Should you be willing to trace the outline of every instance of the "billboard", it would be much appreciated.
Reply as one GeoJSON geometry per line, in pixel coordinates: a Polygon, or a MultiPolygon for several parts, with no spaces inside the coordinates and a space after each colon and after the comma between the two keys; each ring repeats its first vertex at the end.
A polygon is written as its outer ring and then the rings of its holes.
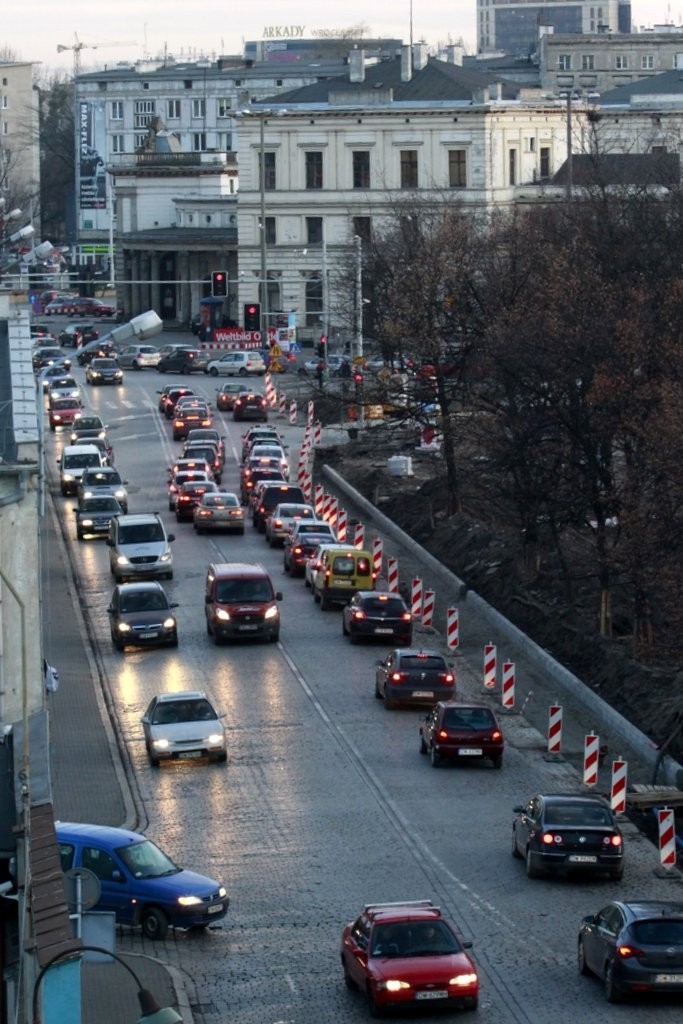
{"type": "Polygon", "coordinates": [[[79,137],[79,206],[81,210],[106,209],[106,175],[104,155],[106,151],[105,130],[105,106],[103,101],[95,102],[79,101],[79,137]]]}

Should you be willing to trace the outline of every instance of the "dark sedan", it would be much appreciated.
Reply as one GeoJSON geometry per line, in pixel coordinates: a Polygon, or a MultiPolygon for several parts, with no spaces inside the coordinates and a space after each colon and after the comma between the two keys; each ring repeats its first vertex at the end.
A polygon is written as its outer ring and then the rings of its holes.
{"type": "Polygon", "coordinates": [[[32,357],[32,368],[36,374],[44,368],[59,365],[63,371],[71,369],[71,360],[65,357],[59,347],[55,346],[40,346],[33,350],[32,357]]]}
{"type": "Polygon", "coordinates": [[[75,510],[77,537],[79,541],[84,540],[86,536],[107,536],[111,519],[115,516],[123,513],[123,509],[115,497],[111,496],[98,496],[83,499],[75,510]]]}
{"type": "Polygon", "coordinates": [[[268,406],[266,397],[260,393],[252,392],[242,392],[235,400],[233,406],[233,420],[238,421],[247,420],[268,421],[268,406]]]}
{"type": "Polygon", "coordinates": [[[240,381],[228,380],[216,391],[216,402],[217,408],[221,411],[232,411],[234,407],[234,403],[236,399],[244,390],[244,384],[240,381]]]}
{"type": "Polygon", "coordinates": [[[683,902],[637,900],[630,902],[613,901],[598,912],[583,919],[578,938],[578,967],[581,974],[593,974],[602,980],[607,1001],[614,1004],[629,994],[663,993],[683,995],[683,902]]]}
{"type": "Polygon", "coordinates": [[[306,562],[315,551],[319,544],[329,542],[332,538],[330,534],[320,533],[310,533],[300,534],[285,538],[283,565],[284,571],[291,577],[304,575],[306,562]]]}
{"type": "Polygon", "coordinates": [[[524,806],[515,806],[512,830],[512,855],[525,860],[528,878],[537,878],[547,871],[575,871],[606,872],[615,880],[621,879],[624,871],[623,838],[614,815],[605,799],[596,795],[564,794],[534,795],[524,806]]]}
{"type": "Polygon", "coordinates": [[[491,707],[481,703],[469,704],[446,700],[438,703],[430,712],[420,726],[420,753],[429,755],[433,767],[438,767],[445,759],[462,763],[490,759],[494,768],[501,769],[504,749],[503,733],[491,707]]]}
{"type": "Polygon", "coordinates": [[[357,643],[359,639],[376,639],[395,642],[408,647],[412,639],[412,615],[401,596],[385,592],[369,591],[358,591],[343,609],[342,628],[344,636],[349,636],[351,643],[357,643]]]}
{"type": "Polygon", "coordinates": [[[102,339],[96,339],[85,344],[78,350],[77,361],[80,366],[87,366],[95,358],[114,357],[114,345],[112,341],[104,338],[102,339]]]}
{"type": "Polygon", "coordinates": [[[176,496],[175,503],[176,518],[178,522],[185,521],[194,521],[194,509],[199,506],[204,495],[208,493],[216,493],[218,489],[215,483],[208,481],[190,481],[181,485],[176,496]]]}
{"type": "Polygon", "coordinates": [[[376,663],[375,686],[375,697],[384,700],[385,707],[390,708],[403,704],[432,707],[438,700],[452,700],[455,695],[455,678],[453,670],[441,653],[407,647],[392,650],[385,659],[376,663]]]}
{"type": "Polygon", "coordinates": [[[163,644],[177,646],[177,622],[173,610],[178,604],[170,602],[161,584],[156,581],[149,580],[144,582],[122,583],[115,587],[108,609],[112,642],[117,650],[123,650],[127,645],[144,646],[163,644]]]}
{"type": "Polygon", "coordinates": [[[119,386],[123,384],[123,379],[124,375],[115,358],[98,358],[92,358],[86,370],[86,381],[92,385],[103,385],[107,384],[119,386]]]}
{"type": "Polygon", "coordinates": [[[58,336],[60,345],[70,347],[77,348],[84,344],[99,338],[99,330],[91,324],[78,323],[80,324],[69,324],[58,336]]]}

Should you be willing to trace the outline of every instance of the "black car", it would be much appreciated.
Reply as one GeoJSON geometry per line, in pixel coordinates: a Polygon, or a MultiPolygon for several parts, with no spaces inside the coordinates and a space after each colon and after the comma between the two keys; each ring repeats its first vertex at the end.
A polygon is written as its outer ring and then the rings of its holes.
{"type": "Polygon", "coordinates": [[[306,562],[314,552],[320,543],[329,543],[331,539],[329,534],[306,533],[299,534],[293,539],[289,537],[285,539],[284,547],[283,568],[285,573],[292,577],[304,575],[306,562]]]}
{"type": "Polygon", "coordinates": [[[102,358],[92,358],[86,370],[86,381],[91,385],[107,385],[122,386],[124,375],[115,358],[107,357],[102,358]]]}
{"type": "Polygon", "coordinates": [[[79,541],[88,536],[107,536],[111,520],[114,516],[122,514],[124,510],[114,496],[96,496],[83,499],[75,510],[77,537],[79,541]]]}
{"type": "Polygon", "coordinates": [[[99,329],[90,324],[78,323],[80,324],[70,324],[59,334],[58,339],[62,346],[77,348],[89,342],[99,338],[99,329]]]}
{"type": "Polygon", "coordinates": [[[77,357],[78,364],[82,366],[88,366],[93,358],[113,357],[115,353],[114,343],[106,338],[92,340],[84,345],[78,350],[77,357]]]}
{"type": "Polygon", "coordinates": [[[217,447],[212,444],[203,444],[185,445],[182,455],[182,459],[199,460],[203,460],[209,467],[216,483],[220,484],[222,475],[223,463],[217,447]]]}
{"type": "Polygon", "coordinates": [[[71,360],[65,357],[59,347],[55,346],[40,346],[33,351],[32,356],[32,367],[36,375],[41,370],[47,367],[58,365],[64,370],[70,369],[71,365],[71,360]]]}
{"type": "Polygon", "coordinates": [[[534,879],[547,871],[575,871],[606,872],[615,880],[622,879],[624,868],[623,837],[610,806],[605,799],[596,795],[566,794],[537,795],[530,799],[525,806],[515,806],[512,830],[512,855],[526,861],[527,876],[534,879]]]}
{"type": "Polygon", "coordinates": [[[286,502],[305,504],[305,499],[302,489],[298,486],[286,482],[281,484],[277,483],[268,484],[260,495],[258,503],[252,509],[252,524],[260,533],[265,533],[266,520],[278,504],[286,502]]]}
{"type": "Polygon", "coordinates": [[[607,1001],[614,1004],[629,994],[681,994],[683,990],[683,902],[637,900],[628,902],[613,901],[596,913],[583,919],[578,936],[578,968],[581,974],[593,974],[602,980],[607,1001]]]}
{"type": "Polygon", "coordinates": [[[217,485],[210,481],[188,481],[179,487],[175,500],[176,521],[193,521],[195,508],[200,504],[204,494],[218,491],[217,485]]]}
{"type": "Polygon", "coordinates": [[[199,399],[190,388],[178,386],[166,388],[161,395],[160,402],[160,410],[168,420],[172,419],[174,415],[176,406],[179,400],[184,397],[193,397],[199,399]]]}
{"type": "Polygon", "coordinates": [[[452,666],[448,663],[443,655],[438,652],[417,648],[405,647],[392,650],[383,660],[376,663],[375,684],[375,697],[384,700],[385,707],[390,708],[400,705],[433,706],[437,701],[455,699],[455,678],[452,666]]]}
{"type": "Polygon", "coordinates": [[[74,426],[70,435],[70,444],[72,445],[77,443],[79,439],[84,438],[98,437],[102,438],[106,438],[106,427],[101,418],[96,415],[82,415],[74,426]]]}
{"type": "Polygon", "coordinates": [[[173,610],[178,604],[170,602],[161,584],[152,580],[140,582],[122,583],[115,587],[108,609],[112,642],[117,650],[123,650],[127,645],[144,646],[163,644],[178,646],[177,623],[173,610]]]}
{"type": "Polygon", "coordinates": [[[208,364],[208,358],[205,352],[192,347],[178,346],[169,351],[163,351],[157,367],[158,373],[175,372],[183,374],[189,374],[193,372],[203,372],[208,364]]]}
{"type": "Polygon", "coordinates": [[[265,467],[263,466],[252,469],[247,466],[242,468],[240,476],[240,482],[241,500],[243,504],[248,504],[250,497],[258,483],[265,481],[285,483],[284,476],[280,468],[265,467]]]}
{"type": "Polygon", "coordinates": [[[242,392],[235,399],[233,405],[233,421],[254,420],[268,422],[268,406],[266,397],[260,393],[256,392],[242,392]]]}
{"type": "Polygon", "coordinates": [[[445,760],[455,761],[461,764],[474,761],[480,762],[484,759],[489,759],[496,770],[502,767],[504,744],[503,733],[491,706],[481,703],[462,703],[451,700],[441,700],[426,716],[420,727],[420,754],[429,755],[433,767],[437,767],[445,760]]]}
{"type": "Polygon", "coordinates": [[[357,643],[359,639],[375,639],[395,642],[403,646],[409,646],[412,640],[412,615],[405,602],[399,595],[386,592],[370,591],[357,591],[343,610],[342,627],[343,635],[349,636],[351,643],[357,643]]]}

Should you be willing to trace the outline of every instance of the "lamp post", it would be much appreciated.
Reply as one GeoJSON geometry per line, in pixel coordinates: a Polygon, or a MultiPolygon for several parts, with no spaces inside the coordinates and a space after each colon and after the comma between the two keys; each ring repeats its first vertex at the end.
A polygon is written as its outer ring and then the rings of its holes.
{"type": "Polygon", "coordinates": [[[123,966],[133,978],[138,988],[138,998],[141,1010],[141,1016],[136,1024],[183,1024],[182,1019],[178,1013],[172,1008],[161,1008],[150,991],[143,988],[139,979],[131,967],[121,958],[106,948],[86,945],[82,945],[75,949],[61,951],[53,956],[41,969],[37,976],[33,986],[32,999],[32,1024],[41,1024],[38,1009],[38,998],[41,982],[47,971],[59,960],[72,958],[84,951],[94,952],[111,957],[123,966]]]}
{"type": "MultiPolygon", "coordinates": [[[[355,306],[356,350],[357,362],[362,374],[363,372],[363,308],[362,285],[362,238],[357,234],[354,238],[355,254],[355,306]]],[[[359,429],[363,428],[365,424],[364,403],[364,395],[361,381],[358,421],[359,429]]]]}
{"type": "Polygon", "coordinates": [[[261,281],[261,334],[267,333],[268,327],[268,291],[267,268],[266,233],[265,169],[265,136],[264,123],[267,112],[262,110],[259,114],[259,178],[260,200],[260,257],[261,265],[260,269],[261,281]]]}

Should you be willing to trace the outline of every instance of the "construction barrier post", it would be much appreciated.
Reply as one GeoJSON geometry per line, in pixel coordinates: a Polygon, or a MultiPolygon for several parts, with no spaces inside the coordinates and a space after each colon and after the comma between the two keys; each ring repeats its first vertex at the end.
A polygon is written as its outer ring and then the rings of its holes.
{"type": "Polygon", "coordinates": [[[515,702],[515,665],[511,662],[507,661],[503,663],[502,672],[502,707],[510,709],[514,708],[515,702]]]}
{"type": "Polygon", "coordinates": [[[497,656],[496,646],[492,643],[488,643],[484,649],[484,689],[488,691],[496,689],[497,656]]]}
{"type": "Polygon", "coordinates": [[[459,616],[458,609],[454,607],[447,608],[447,646],[454,651],[459,647],[459,616]]]}
{"type": "Polygon", "coordinates": [[[285,392],[281,391],[279,395],[279,405],[278,414],[283,418],[285,418],[287,414],[286,407],[286,401],[287,397],[285,392]]]}
{"type": "Polygon", "coordinates": [[[612,762],[611,793],[611,809],[616,813],[624,813],[626,808],[627,771],[628,767],[627,762],[621,758],[612,762]]]}
{"type": "Polygon", "coordinates": [[[381,538],[375,538],[373,541],[373,574],[376,580],[380,575],[381,577],[383,561],[383,542],[381,538]]]}
{"type": "Polygon", "coordinates": [[[435,592],[432,590],[426,590],[424,594],[424,599],[422,611],[422,623],[424,627],[432,627],[435,602],[435,592]]]}
{"type": "Polygon", "coordinates": [[[676,838],[674,814],[673,809],[666,808],[657,810],[659,840],[660,866],[670,869],[676,866],[676,838]]]}
{"type": "Polygon", "coordinates": [[[313,439],[313,446],[317,448],[321,446],[321,425],[319,421],[314,424],[313,439]]]}
{"type": "Polygon", "coordinates": [[[583,779],[584,786],[596,786],[598,779],[599,757],[599,736],[593,732],[585,735],[584,754],[583,779]]]}
{"type": "Polygon", "coordinates": [[[413,578],[411,585],[411,613],[414,620],[419,620],[422,614],[423,594],[423,586],[421,578],[413,578]]]}
{"type": "Polygon", "coordinates": [[[347,536],[347,528],[348,516],[346,510],[340,507],[338,514],[337,537],[340,543],[345,543],[347,536]]]}
{"type": "Polygon", "coordinates": [[[336,497],[332,496],[330,503],[329,514],[329,523],[333,528],[337,525],[339,503],[336,497]]]}
{"type": "Polygon", "coordinates": [[[563,710],[561,705],[550,705],[549,712],[548,743],[547,749],[548,753],[556,754],[561,752],[562,734],[562,722],[563,710]]]}
{"type": "Polygon", "coordinates": [[[314,509],[317,518],[322,518],[324,495],[324,489],[322,484],[316,484],[314,490],[314,509]]]}
{"type": "Polygon", "coordinates": [[[322,513],[322,517],[325,522],[329,522],[330,512],[332,501],[332,495],[326,491],[323,496],[322,513]]]}
{"type": "Polygon", "coordinates": [[[388,591],[392,593],[399,593],[399,571],[398,560],[395,558],[387,558],[388,591]]]}
{"type": "Polygon", "coordinates": [[[290,402],[289,413],[289,423],[292,425],[296,425],[297,421],[297,403],[295,399],[290,402]]]}
{"type": "Polygon", "coordinates": [[[309,399],[307,410],[307,422],[309,425],[313,425],[314,415],[314,402],[309,399]]]}
{"type": "Polygon", "coordinates": [[[355,525],[354,542],[353,540],[354,545],[357,549],[361,549],[364,547],[365,527],[363,523],[356,523],[355,525]]]}

